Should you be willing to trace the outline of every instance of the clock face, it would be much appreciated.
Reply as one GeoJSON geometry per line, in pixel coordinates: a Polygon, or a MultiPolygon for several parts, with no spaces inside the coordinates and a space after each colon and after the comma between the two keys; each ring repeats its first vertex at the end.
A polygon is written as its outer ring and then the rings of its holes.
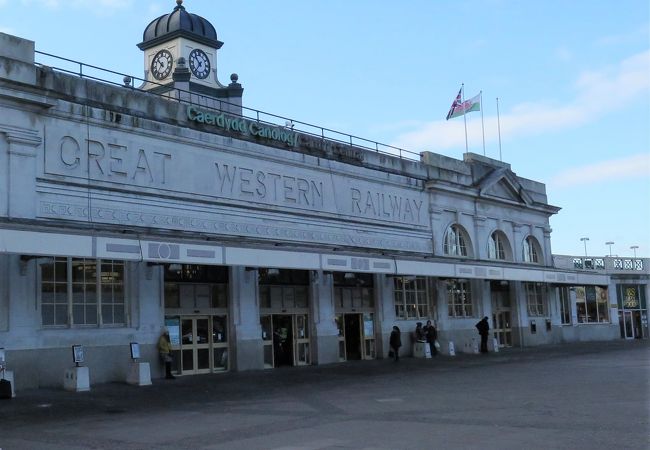
{"type": "Polygon", "coordinates": [[[171,73],[173,62],[173,58],[171,54],[168,50],[163,49],[156,53],[152,61],[151,66],[151,72],[155,79],[160,80],[164,79],[171,73]]]}
{"type": "Polygon", "coordinates": [[[199,49],[195,49],[190,52],[189,58],[189,65],[191,70],[195,77],[202,79],[207,78],[210,72],[210,62],[206,53],[199,49]]]}

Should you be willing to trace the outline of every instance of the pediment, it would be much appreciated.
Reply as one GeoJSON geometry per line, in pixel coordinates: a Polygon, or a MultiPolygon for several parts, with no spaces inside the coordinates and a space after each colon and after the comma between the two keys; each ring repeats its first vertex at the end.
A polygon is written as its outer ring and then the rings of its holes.
{"type": "Polygon", "coordinates": [[[510,170],[505,168],[501,168],[493,171],[480,182],[478,187],[480,196],[485,196],[494,197],[508,201],[530,205],[532,202],[530,195],[526,193],[514,174],[510,170]]]}

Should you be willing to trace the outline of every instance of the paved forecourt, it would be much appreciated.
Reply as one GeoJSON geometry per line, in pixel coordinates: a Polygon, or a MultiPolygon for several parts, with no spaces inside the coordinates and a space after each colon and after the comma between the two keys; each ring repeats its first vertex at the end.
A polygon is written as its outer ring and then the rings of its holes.
{"type": "Polygon", "coordinates": [[[0,401],[0,447],[4,449],[76,449],[99,448],[141,449],[272,449],[277,450],[364,449],[477,448],[648,448],[650,351],[647,342],[618,342],[553,346],[522,350],[514,349],[490,355],[460,355],[455,358],[441,356],[431,360],[405,358],[397,363],[390,360],[354,362],[339,365],[179,378],[175,380],[154,380],[154,386],[136,387],[124,384],[96,385],[87,393],[72,393],[59,390],[19,391],[17,399],[0,401]]]}

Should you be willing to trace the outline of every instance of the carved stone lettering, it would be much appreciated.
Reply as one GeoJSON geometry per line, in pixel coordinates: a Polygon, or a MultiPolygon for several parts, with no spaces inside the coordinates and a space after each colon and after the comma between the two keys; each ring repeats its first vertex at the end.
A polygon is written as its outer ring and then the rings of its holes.
{"type": "Polygon", "coordinates": [[[164,152],[130,146],[119,143],[110,143],[92,139],[86,139],[78,140],[71,136],[64,136],[59,140],[58,153],[62,168],[78,176],[88,176],[93,180],[114,181],[122,183],[132,180],[140,184],[153,185],[164,185],[167,179],[168,163],[171,159],[171,154],[164,152]]]}
{"type": "Polygon", "coordinates": [[[352,187],[350,191],[351,207],[352,214],[361,214],[367,217],[371,217],[379,219],[388,219],[402,222],[419,223],[421,219],[421,213],[423,202],[422,200],[386,193],[375,192],[368,190],[362,190],[352,187]]]}
{"type": "Polygon", "coordinates": [[[219,196],[229,198],[244,198],[266,203],[306,207],[314,209],[322,209],[324,205],[323,190],[323,182],[276,173],[242,167],[226,163],[215,162],[215,188],[219,196]]]}

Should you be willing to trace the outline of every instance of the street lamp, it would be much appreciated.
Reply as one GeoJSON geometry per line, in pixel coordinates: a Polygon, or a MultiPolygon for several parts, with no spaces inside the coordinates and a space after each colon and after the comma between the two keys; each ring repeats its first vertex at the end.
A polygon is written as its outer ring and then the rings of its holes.
{"type": "Polygon", "coordinates": [[[579,239],[584,243],[585,253],[585,257],[587,257],[587,246],[586,242],[590,240],[589,239],[588,237],[583,237],[579,239]]]}
{"type": "Polygon", "coordinates": [[[629,248],[632,249],[634,253],[634,258],[636,258],[636,249],[640,248],[639,247],[638,245],[634,245],[629,248]]]}
{"type": "Polygon", "coordinates": [[[616,242],[610,241],[608,241],[604,244],[608,246],[609,246],[609,256],[612,257],[612,248],[611,250],[612,245],[616,242]]]}

